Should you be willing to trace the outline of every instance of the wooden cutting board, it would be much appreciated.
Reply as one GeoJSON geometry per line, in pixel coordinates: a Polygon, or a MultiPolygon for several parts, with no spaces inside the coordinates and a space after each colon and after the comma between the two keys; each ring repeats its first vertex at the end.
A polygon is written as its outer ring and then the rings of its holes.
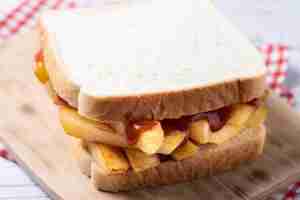
{"type": "Polygon", "coordinates": [[[88,179],[80,173],[71,155],[68,138],[64,134],[58,123],[56,107],[49,100],[43,88],[34,77],[32,71],[33,55],[37,48],[36,33],[30,32],[19,37],[0,47],[0,136],[14,154],[19,162],[33,178],[53,199],[76,200],[92,200],[101,199],[105,200],[134,199],[225,199],[261,199],[300,178],[300,115],[294,112],[281,100],[273,96],[269,98],[268,103],[270,110],[268,122],[268,136],[264,154],[255,162],[247,163],[236,170],[207,179],[197,180],[193,182],[171,186],[160,187],[155,189],[148,189],[127,193],[113,194],[96,191],[89,183],[88,179]]]}

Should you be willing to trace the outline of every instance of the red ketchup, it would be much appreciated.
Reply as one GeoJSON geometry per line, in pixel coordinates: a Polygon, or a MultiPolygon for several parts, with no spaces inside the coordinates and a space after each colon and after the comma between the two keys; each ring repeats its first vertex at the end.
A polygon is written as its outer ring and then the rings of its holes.
{"type": "Polygon", "coordinates": [[[191,120],[193,121],[197,121],[203,119],[207,119],[211,130],[214,132],[220,130],[225,124],[228,118],[231,108],[229,107],[225,107],[220,109],[219,110],[206,112],[197,114],[193,116],[192,116],[191,120]]]}
{"type": "Polygon", "coordinates": [[[263,103],[264,102],[260,99],[256,98],[247,103],[250,105],[252,105],[256,107],[260,107],[263,103]]]}
{"type": "MultiPolygon", "coordinates": [[[[161,124],[164,131],[172,130],[176,130],[185,131],[188,129],[188,124],[193,121],[197,121],[203,119],[207,119],[209,123],[210,129],[214,132],[220,130],[225,124],[228,119],[229,113],[231,112],[231,108],[232,107],[228,106],[215,111],[212,111],[200,113],[192,116],[182,117],[178,119],[165,119],[161,121],[161,124]]],[[[129,124],[127,128],[127,135],[128,143],[131,144],[135,144],[137,141],[140,134],[145,131],[150,129],[159,123],[160,122],[154,121],[141,121],[139,122],[134,122],[129,124]]]]}
{"type": "Polygon", "coordinates": [[[166,119],[161,121],[163,122],[161,122],[163,130],[175,130],[186,131],[188,127],[188,123],[190,122],[190,118],[188,117],[182,117],[178,119],[166,119]]]}
{"type": "Polygon", "coordinates": [[[35,55],[35,61],[36,63],[41,62],[43,63],[44,59],[43,57],[43,53],[42,50],[39,50],[35,55]]]}
{"type": "Polygon", "coordinates": [[[55,105],[60,106],[68,106],[68,103],[58,95],[56,93],[54,97],[53,96],[53,101],[55,105]]]}
{"type": "Polygon", "coordinates": [[[129,123],[126,133],[127,133],[127,139],[129,144],[135,144],[137,141],[141,133],[151,129],[159,123],[160,122],[154,121],[139,121],[141,122],[137,122],[129,123]]]}

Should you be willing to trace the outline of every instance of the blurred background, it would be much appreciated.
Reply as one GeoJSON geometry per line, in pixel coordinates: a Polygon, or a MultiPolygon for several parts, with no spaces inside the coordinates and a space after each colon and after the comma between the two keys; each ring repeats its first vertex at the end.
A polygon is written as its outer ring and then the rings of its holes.
{"type": "MultiPolygon", "coordinates": [[[[287,77],[285,81],[286,86],[290,88],[291,91],[293,91],[295,96],[299,96],[300,92],[300,27],[297,25],[300,21],[300,14],[299,10],[300,6],[300,1],[288,0],[254,0],[250,1],[236,0],[229,0],[225,1],[221,0],[214,0],[215,5],[240,28],[241,31],[248,35],[249,38],[258,46],[268,43],[275,44],[282,44],[288,46],[288,62],[287,77]]],[[[295,105],[299,111],[299,99],[295,98],[295,105]]]]}
{"type": "MultiPolygon", "coordinates": [[[[300,32],[299,24],[300,20],[300,0],[253,0],[249,1],[241,0],[212,0],[216,7],[240,29],[243,33],[247,35],[250,39],[262,52],[265,58],[268,69],[268,83],[277,93],[289,102],[296,110],[300,111],[300,32]]],[[[30,30],[35,26],[36,20],[40,13],[48,9],[72,9],[78,7],[97,7],[103,4],[119,1],[120,0],[0,0],[0,51],[9,45],[9,41],[21,34],[30,30]]],[[[47,195],[42,192],[14,162],[7,161],[9,156],[5,149],[0,147],[0,199],[40,199],[48,199],[47,195]]],[[[281,199],[289,192],[288,188],[285,193],[279,194],[274,194],[274,198],[281,199]]],[[[300,185],[299,182],[294,185],[300,185]]],[[[293,199],[297,198],[295,194],[293,199]]]]}

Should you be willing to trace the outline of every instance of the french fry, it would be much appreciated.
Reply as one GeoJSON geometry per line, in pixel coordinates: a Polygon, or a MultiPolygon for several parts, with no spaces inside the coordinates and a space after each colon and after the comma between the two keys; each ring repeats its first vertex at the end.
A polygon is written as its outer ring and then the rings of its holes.
{"type": "Polygon", "coordinates": [[[253,113],[245,124],[245,127],[256,127],[263,123],[265,120],[267,116],[267,108],[264,106],[260,106],[260,107],[256,109],[254,113],[253,113]]]}
{"type": "Polygon", "coordinates": [[[221,144],[227,141],[240,133],[241,127],[237,127],[229,124],[225,124],[221,129],[217,131],[212,133],[211,137],[210,135],[209,143],[217,144],[221,144]]]}
{"type": "Polygon", "coordinates": [[[45,85],[48,95],[52,100],[54,104],[63,106],[67,106],[67,103],[61,98],[57,95],[50,81],[49,80],[46,84],[45,82],[45,85]]]}
{"type": "Polygon", "coordinates": [[[157,152],[163,143],[164,139],[164,132],[159,122],[156,122],[154,126],[150,127],[150,128],[140,132],[136,143],[134,146],[139,149],[145,153],[149,154],[153,154],[157,152]]]}
{"type": "Polygon", "coordinates": [[[93,158],[98,165],[101,170],[106,174],[111,174],[122,173],[126,172],[129,168],[130,167],[128,162],[125,156],[121,150],[120,148],[107,145],[98,143],[89,143],[88,146],[93,158]]]}
{"type": "Polygon", "coordinates": [[[44,65],[44,61],[42,51],[39,51],[35,56],[35,60],[34,73],[37,78],[40,82],[44,84],[45,83],[49,80],[49,76],[47,71],[44,65]]]}
{"type": "Polygon", "coordinates": [[[260,107],[256,109],[256,107],[251,105],[245,104],[238,104],[240,105],[235,105],[229,119],[225,125],[219,130],[215,132],[212,133],[209,140],[209,143],[220,144],[221,144],[227,141],[240,133],[241,133],[242,129],[252,127],[256,127],[260,125],[265,120],[267,112],[265,107],[261,106],[260,107]]]}
{"type": "Polygon", "coordinates": [[[157,152],[158,153],[167,155],[173,152],[184,140],[187,134],[182,131],[174,130],[172,131],[171,131],[167,134],[166,135],[164,139],[163,143],[157,152]]]}
{"type": "Polygon", "coordinates": [[[138,172],[141,171],[158,166],[160,163],[160,161],[157,155],[150,155],[136,149],[126,149],[125,151],[130,164],[134,171],[138,172]]]}
{"type": "Polygon", "coordinates": [[[198,144],[205,144],[209,142],[209,138],[212,133],[210,129],[210,128],[209,124],[207,120],[203,119],[204,120],[200,120],[193,122],[192,121],[189,125],[189,128],[188,128],[191,140],[192,140],[198,144]]]}
{"type": "Polygon", "coordinates": [[[198,146],[196,145],[192,142],[188,140],[188,141],[177,148],[171,155],[175,160],[182,160],[190,157],[194,155],[198,152],[198,146]]]}
{"type": "Polygon", "coordinates": [[[106,144],[118,146],[127,147],[128,145],[126,136],[121,135],[114,132],[114,130],[105,124],[92,120],[83,117],[78,114],[76,110],[66,106],[59,106],[59,116],[61,124],[64,130],[68,135],[88,141],[100,142],[106,144]]]}
{"type": "Polygon", "coordinates": [[[255,110],[255,107],[247,104],[238,104],[233,106],[233,110],[231,112],[228,120],[226,124],[230,124],[236,126],[243,126],[247,120],[248,120],[251,115],[255,110]]]}
{"type": "Polygon", "coordinates": [[[35,70],[34,68],[34,73],[37,78],[40,82],[44,84],[45,83],[49,80],[49,77],[47,72],[45,68],[42,63],[38,62],[36,65],[35,70]]]}

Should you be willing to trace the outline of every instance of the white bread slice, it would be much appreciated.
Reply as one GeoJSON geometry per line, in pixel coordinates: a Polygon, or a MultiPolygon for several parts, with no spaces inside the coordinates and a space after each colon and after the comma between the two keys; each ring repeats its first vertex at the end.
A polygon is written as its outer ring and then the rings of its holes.
{"type": "Polygon", "coordinates": [[[156,167],[140,172],[136,172],[130,171],[126,174],[108,175],[101,173],[97,166],[93,161],[89,153],[83,148],[81,148],[81,155],[76,153],[80,168],[85,174],[90,168],[91,181],[95,187],[101,190],[114,192],[121,191],[126,191],[145,187],[162,185],[166,185],[189,181],[196,178],[213,175],[237,167],[240,163],[257,158],[257,156],[262,153],[265,140],[266,132],[264,125],[262,125],[257,128],[250,128],[245,130],[239,135],[225,143],[220,145],[206,145],[202,146],[197,154],[190,158],[180,161],[167,161],[162,163],[156,167]],[[87,158],[89,155],[90,159],[81,159],[81,156],[87,158]],[[87,169],[83,167],[89,167],[87,169]]]}
{"type": "Polygon", "coordinates": [[[182,116],[212,110],[231,104],[245,102],[262,95],[265,89],[264,79],[265,69],[260,55],[257,51],[243,35],[216,10],[209,0],[164,0],[151,0],[147,1],[134,1],[130,3],[124,1],[115,9],[104,9],[98,12],[86,11],[53,11],[45,13],[40,19],[39,28],[41,35],[41,45],[44,52],[45,62],[52,83],[59,96],[65,99],[71,106],[76,107],[81,115],[91,118],[108,121],[119,121],[128,120],[178,118],[182,116]]]}

